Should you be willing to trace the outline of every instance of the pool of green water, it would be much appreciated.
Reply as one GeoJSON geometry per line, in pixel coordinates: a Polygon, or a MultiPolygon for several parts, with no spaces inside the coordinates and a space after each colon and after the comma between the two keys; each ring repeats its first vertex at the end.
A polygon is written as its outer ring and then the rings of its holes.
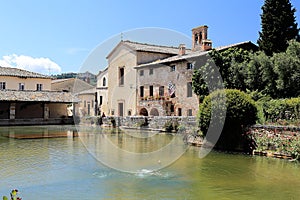
{"type": "MultiPolygon", "coordinates": [[[[106,136],[97,137],[92,140],[84,140],[80,137],[73,137],[74,127],[66,126],[62,127],[54,126],[46,127],[0,127],[0,198],[4,195],[9,196],[9,192],[13,189],[18,189],[23,200],[32,200],[39,199],[48,200],[59,199],[63,200],[80,199],[92,200],[107,199],[230,199],[300,199],[300,164],[286,160],[238,154],[230,154],[212,151],[205,158],[199,159],[199,147],[189,147],[182,156],[173,163],[157,171],[143,170],[136,173],[128,173],[116,170],[105,165],[91,153],[90,148],[100,141],[101,146],[108,142],[120,146],[128,151],[137,151],[144,152],[150,149],[156,150],[168,144],[172,139],[172,135],[155,134],[148,138],[140,138],[136,140],[134,136],[122,132],[114,133],[107,132],[101,134],[106,136]],[[52,134],[60,136],[55,138],[48,137],[52,134]],[[31,136],[26,138],[26,134],[31,136]]],[[[109,155],[109,149],[104,153],[109,155]]]]}

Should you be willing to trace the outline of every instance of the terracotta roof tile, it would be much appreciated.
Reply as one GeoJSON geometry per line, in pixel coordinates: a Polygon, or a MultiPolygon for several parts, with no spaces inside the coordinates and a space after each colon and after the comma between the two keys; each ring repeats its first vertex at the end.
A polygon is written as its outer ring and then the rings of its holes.
{"type": "Polygon", "coordinates": [[[67,92],[63,92],[43,91],[27,91],[7,90],[0,90],[0,101],[25,101],[44,102],[54,102],[67,103],[76,102],[80,101],[71,93],[67,92]]]}
{"type": "Polygon", "coordinates": [[[17,69],[19,68],[2,67],[0,65],[0,76],[11,76],[25,78],[41,78],[50,79],[51,77],[37,73],[28,71],[27,70],[17,69]]]}

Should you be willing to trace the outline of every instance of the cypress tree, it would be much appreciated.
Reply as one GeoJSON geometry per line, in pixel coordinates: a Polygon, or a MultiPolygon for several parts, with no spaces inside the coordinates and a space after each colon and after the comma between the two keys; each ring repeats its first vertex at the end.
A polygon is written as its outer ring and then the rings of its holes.
{"type": "Polygon", "coordinates": [[[296,22],[295,14],[296,10],[292,5],[289,0],[266,0],[262,7],[261,22],[262,30],[259,34],[259,38],[257,42],[259,46],[260,50],[264,51],[269,57],[274,53],[284,52],[288,46],[288,41],[292,39],[300,40],[298,25],[296,22]]]}

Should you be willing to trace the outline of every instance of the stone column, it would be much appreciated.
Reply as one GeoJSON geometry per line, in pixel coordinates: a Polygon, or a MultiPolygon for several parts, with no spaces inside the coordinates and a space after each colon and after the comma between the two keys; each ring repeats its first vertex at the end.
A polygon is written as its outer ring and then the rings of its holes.
{"type": "Polygon", "coordinates": [[[15,112],[16,107],[16,103],[10,103],[10,118],[8,119],[15,119],[15,115],[16,111],[15,112]]]}
{"type": "Polygon", "coordinates": [[[44,119],[49,119],[49,108],[48,104],[45,103],[44,106],[44,119]]]}

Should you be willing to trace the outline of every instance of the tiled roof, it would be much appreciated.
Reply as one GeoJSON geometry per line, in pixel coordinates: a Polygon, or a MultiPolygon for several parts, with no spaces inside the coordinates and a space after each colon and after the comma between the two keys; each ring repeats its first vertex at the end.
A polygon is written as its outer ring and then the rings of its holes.
{"type": "Polygon", "coordinates": [[[94,95],[97,90],[96,91],[96,87],[93,88],[79,92],[79,93],[76,94],[81,95],[93,94],[94,95]]]}
{"type": "Polygon", "coordinates": [[[41,78],[50,79],[51,77],[37,73],[28,71],[27,70],[17,69],[19,68],[2,67],[0,65],[0,76],[9,76],[25,78],[41,78]]]}
{"type": "MultiPolygon", "coordinates": [[[[155,65],[168,63],[175,62],[188,59],[194,58],[208,54],[211,51],[193,51],[195,52],[190,52],[186,54],[181,56],[179,55],[177,55],[160,60],[159,60],[152,62],[139,65],[136,67],[134,68],[141,68],[155,65]]],[[[238,43],[220,47],[215,48],[215,50],[220,51],[228,49],[234,47],[242,46],[243,45],[247,45],[255,47],[256,45],[254,44],[250,41],[246,41],[244,42],[238,43]]]]}
{"type": "Polygon", "coordinates": [[[0,90],[0,101],[21,101],[40,102],[53,102],[65,103],[78,102],[78,99],[71,93],[67,92],[63,92],[43,91],[26,91],[6,90],[0,90]]]}
{"type": "MultiPolygon", "coordinates": [[[[135,42],[127,40],[125,41],[121,41],[110,53],[107,57],[109,57],[115,50],[117,48],[121,45],[123,44],[136,51],[141,51],[150,52],[161,53],[177,55],[179,51],[179,48],[177,47],[168,46],[158,45],[143,43],[135,42]]],[[[192,51],[190,49],[186,49],[187,54],[188,53],[192,51]]]]}
{"type": "Polygon", "coordinates": [[[63,90],[75,93],[79,93],[78,92],[93,88],[94,86],[91,85],[79,79],[75,78],[72,78],[68,79],[62,79],[52,80],[51,86],[51,90],[59,91],[63,91],[63,90]]]}

